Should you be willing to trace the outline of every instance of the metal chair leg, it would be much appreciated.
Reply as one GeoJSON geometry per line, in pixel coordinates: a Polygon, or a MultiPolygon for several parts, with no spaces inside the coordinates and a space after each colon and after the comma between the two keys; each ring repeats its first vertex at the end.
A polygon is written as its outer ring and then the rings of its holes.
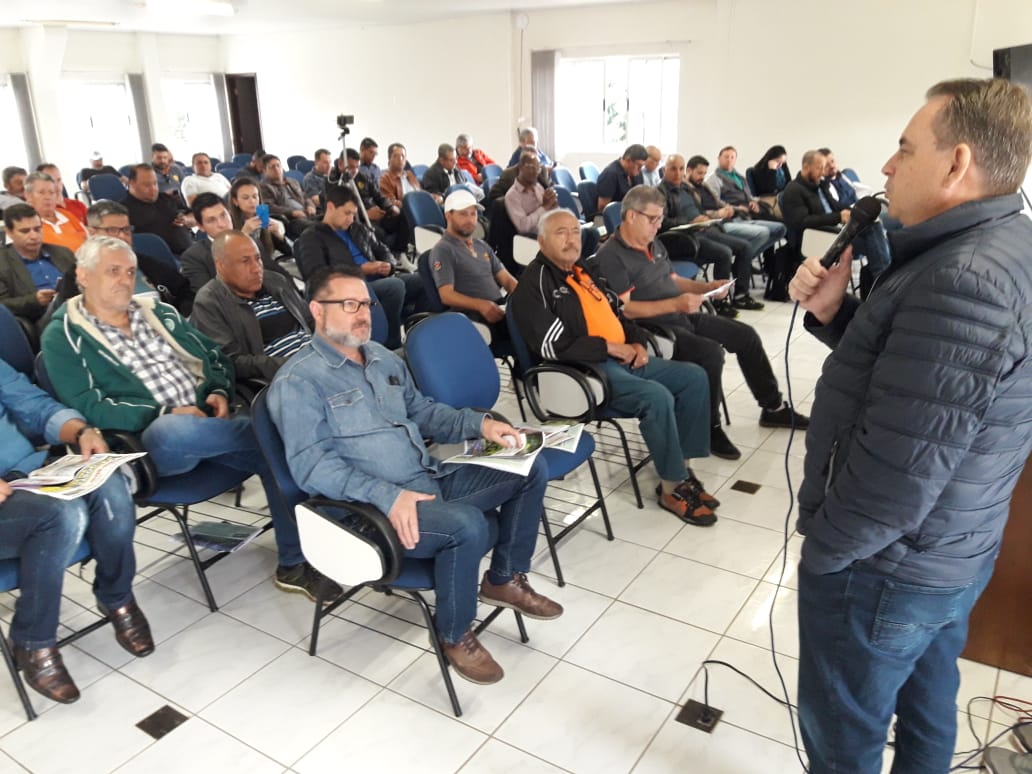
{"type": "Polygon", "coordinates": [[[547,544],[553,563],[556,574],[557,581],[557,585],[561,587],[565,585],[564,577],[561,568],[556,548],[556,544],[546,512],[542,510],[541,520],[547,544]]]}
{"type": "Polygon", "coordinates": [[[0,636],[0,651],[2,651],[3,657],[22,704],[28,720],[31,721],[36,719],[37,715],[31,703],[23,681],[13,657],[13,653],[8,642],[6,637],[0,636]]]}
{"type": "Polygon", "coordinates": [[[593,481],[607,536],[607,540],[612,541],[614,537],[608,512],[600,485],[600,481],[597,472],[593,459],[590,456],[587,461],[593,481]]]}
{"type": "Polygon", "coordinates": [[[631,482],[638,509],[643,509],[643,502],[636,475],[638,470],[633,463],[625,433],[616,420],[608,419],[606,421],[616,429],[620,438],[624,454],[627,467],[630,474],[631,482]]]}
{"type": "Polygon", "coordinates": [[[216,612],[218,607],[206,575],[206,572],[191,538],[188,525],[188,507],[184,506],[181,512],[177,507],[170,508],[180,526],[181,531],[206,599],[211,612],[216,612]]]}
{"type": "Polygon", "coordinates": [[[721,390],[721,402],[725,419],[725,424],[730,426],[731,422],[730,417],[726,400],[725,394],[721,390]]]}
{"type": "Polygon", "coordinates": [[[436,625],[432,614],[424,598],[418,592],[405,590],[404,593],[417,602],[423,614],[428,630],[430,642],[438,661],[439,666],[454,713],[456,717],[462,717],[462,712],[450,673],[449,665],[444,655],[440,640],[436,630],[436,625]]]}

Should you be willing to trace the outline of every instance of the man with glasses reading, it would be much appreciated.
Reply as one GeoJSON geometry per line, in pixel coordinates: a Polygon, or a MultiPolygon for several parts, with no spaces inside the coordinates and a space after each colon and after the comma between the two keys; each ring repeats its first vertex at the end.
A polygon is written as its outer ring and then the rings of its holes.
{"type": "Polygon", "coordinates": [[[479,565],[490,537],[484,511],[499,508],[499,528],[489,568],[480,582],[479,599],[489,605],[508,607],[534,619],[555,619],[563,613],[561,605],[535,592],[526,578],[535,544],[548,474],[544,460],[538,457],[526,477],[475,465],[443,465],[430,456],[423,438],[446,444],[477,437],[510,446],[518,433],[513,427],[472,409],[455,409],[421,395],[401,358],[370,339],[372,303],[362,273],[355,267],[331,266],[318,269],[309,279],[310,309],[317,330],[313,340],[279,370],[269,391],[269,411],[282,436],[291,473],[301,488],[310,494],[371,503],[386,514],[408,556],[435,560],[436,623],[445,655],[460,676],[478,684],[491,684],[505,676],[502,669],[478,640],[471,626],[476,612],[479,565]]]}

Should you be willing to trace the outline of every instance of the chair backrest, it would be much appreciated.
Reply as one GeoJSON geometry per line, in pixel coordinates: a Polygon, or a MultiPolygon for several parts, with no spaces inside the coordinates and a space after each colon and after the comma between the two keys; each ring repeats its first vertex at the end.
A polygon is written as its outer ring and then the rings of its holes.
{"type": "Polygon", "coordinates": [[[288,170],[294,170],[298,169],[298,163],[305,160],[307,158],[302,155],[292,155],[287,158],[287,162],[288,170]]]}
{"type": "Polygon", "coordinates": [[[128,178],[133,167],[133,165],[124,165],[118,168],[118,174],[122,177],[128,178]]]}
{"type": "Polygon", "coordinates": [[[539,250],[539,245],[536,239],[524,235],[516,234],[513,239],[512,250],[514,259],[520,266],[527,266],[535,259],[539,250]]]}
{"type": "Polygon", "coordinates": [[[165,262],[178,271],[180,266],[179,261],[163,238],[155,234],[143,232],[135,232],[132,237],[133,251],[165,262]]]}
{"type": "Polygon", "coordinates": [[[106,199],[118,202],[122,202],[126,199],[128,192],[118,176],[107,173],[92,176],[89,180],[90,193],[93,200],[97,201],[102,199],[106,199]]]}
{"type": "Polygon", "coordinates": [[[695,263],[688,261],[671,261],[672,269],[681,277],[688,279],[694,279],[700,274],[700,267],[695,263]]]}
{"type": "Polygon", "coordinates": [[[856,172],[851,168],[844,168],[841,173],[849,180],[854,183],[859,183],[860,180],[856,172]]]}
{"type": "Polygon", "coordinates": [[[222,163],[221,159],[220,159],[216,157],[210,157],[209,155],[209,160],[213,168],[214,169],[218,164],[222,163]]]}
{"type": "Polygon", "coordinates": [[[12,312],[5,306],[0,303],[0,358],[13,368],[32,379],[33,375],[33,352],[25,331],[12,312]]]}
{"type": "Polygon", "coordinates": [[[618,229],[621,221],[621,203],[613,201],[607,204],[603,210],[603,220],[607,233],[611,235],[615,233],[618,229]]]}
{"type": "Polygon", "coordinates": [[[556,166],[552,171],[552,176],[555,184],[562,186],[572,191],[576,188],[576,181],[572,173],[568,168],[561,166],[556,166]]]}
{"type": "Polygon", "coordinates": [[[499,372],[492,353],[470,320],[463,314],[447,312],[426,319],[410,330],[405,347],[407,363],[420,390],[424,395],[456,408],[490,409],[497,401],[500,389],[499,372]]]}
{"type": "Polygon", "coordinates": [[[406,218],[412,228],[419,226],[434,226],[447,227],[443,212],[427,191],[412,191],[404,195],[402,202],[402,208],[406,218]]]}
{"type": "Polygon", "coordinates": [[[598,190],[595,182],[586,180],[582,180],[577,185],[577,189],[582,212],[584,219],[588,221],[592,220],[598,212],[597,208],[598,198],[598,190]]]}
{"type": "Polygon", "coordinates": [[[589,181],[593,183],[597,182],[600,172],[597,166],[591,162],[585,162],[579,165],[580,176],[582,181],[589,181]]]}
{"type": "Polygon", "coordinates": [[[499,164],[490,164],[485,165],[483,173],[485,193],[489,191],[500,178],[503,171],[499,164]]]}
{"type": "MultiPolygon", "coordinates": [[[[382,304],[377,303],[377,305],[371,308],[371,330],[370,335],[372,340],[384,345],[389,338],[389,324],[382,304]]],[[[371,299],[378,300],[372,285],[367,282],[367,287],[371,299]]]]}
{"type": "Polygon", "coordinates": [[[572,189],[568,188],[564,185],[556,185],[554,188],[557,198],[559,207],[570,210],[583,222],[583,217],[579,205],[574,197],[572,193],[572,189]]]}
{"type": "Polygon", "coordinates": [[[315,162],[313,160],[305,158],[298,161],[294,168],[303,174],[309,173],[314,167],[315,162]]]}
{"type": "Polygon", "coordinates": [[[224,175],[227,179],[231,179],[240,169],[241,167],[231,162],[221,162],[214,168],[216,172],[224,175]]]}
{"type": "Polygon", "coordinates": [[[295,169],[290,169],[284,173],[285,177],[290,178],[296,181],[299,185],[303,185],[304,178],[304,174],[299,171],[295,169]]]}
{"type": "Polygon", "coordinates": [[[268,407],[268,387],[258,393],[250,408],[253,430],[260,449],[268,464],[275,490],[274,495],[280,498],[281,504],[292,511],[296,505],[309,497],[298,485],[289,470],[281,436],[278,429],[273,422],[268,407]]]}
{"type": "Polygon", "coordinates": [[[433,277],[430,261],[430,251],[425,251],[419,254],[417,261],[417,269],[425,291],[427,311],[434,313],[438,313],[447,311],[447,307],[441,301],[439,292],[433,277]]]}
{"type": "Polygon", "coordinates": [[[251,153],[237,153],[232,156],[231,162],[239,167],[243,167],[249,165],[251,161],[252,155],[251,153]]]}
{"type": "Polygon", "coordinates": [[[415,164],[411,166],[411,167],[414,174],[421,182],[423,178],[428,169],[428,165],[424,164],[415,164]]]}

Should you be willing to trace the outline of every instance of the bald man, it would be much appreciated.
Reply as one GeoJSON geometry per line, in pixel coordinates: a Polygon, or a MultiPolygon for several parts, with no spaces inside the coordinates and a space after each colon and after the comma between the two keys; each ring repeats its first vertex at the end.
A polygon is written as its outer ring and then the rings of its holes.
{"type": "Polygon", "coordinates": [[[660,149],[653,145],[647,145],[646,150],[648,155],[642,171],[643,184],[651,186],[658,186],[662,179],[663,174],[660,168],[662,160],[662,153],[660,149]]]}

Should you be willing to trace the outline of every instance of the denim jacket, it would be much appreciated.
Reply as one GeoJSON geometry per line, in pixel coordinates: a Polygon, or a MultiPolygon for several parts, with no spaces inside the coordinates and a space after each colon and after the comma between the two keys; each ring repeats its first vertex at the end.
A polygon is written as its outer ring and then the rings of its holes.
{"type": "Polygon", "coordinates": [[[62,426],[71,419],[83,419],[79,413],[60,404],[29,382],[25,376],[14,369],[4,361],[0,359],[0,476],[15,470],[27,473],[39,467],[46,457],[46,451],[37,451],[27,436],[42,437],[49,443],[59,443],[58,435],[62,426]]]}
{"type": "Polygon", "coordinates": [[[288,465],[296,482],[307,493],[371,503],[386,514],[403,489],[441,495],[436,479],[455,470],[453,465],[441,470],[425,448],[424,437],[439,443],[452,443],[479,436],[484,414],[470,409],[456,409],[421,395],[402,359],[374,341],[361,347],[365,366],[344,356],[318,334],[279,370],[270,388],[268,404],[272,418],[283,438],[288,465]]]}

